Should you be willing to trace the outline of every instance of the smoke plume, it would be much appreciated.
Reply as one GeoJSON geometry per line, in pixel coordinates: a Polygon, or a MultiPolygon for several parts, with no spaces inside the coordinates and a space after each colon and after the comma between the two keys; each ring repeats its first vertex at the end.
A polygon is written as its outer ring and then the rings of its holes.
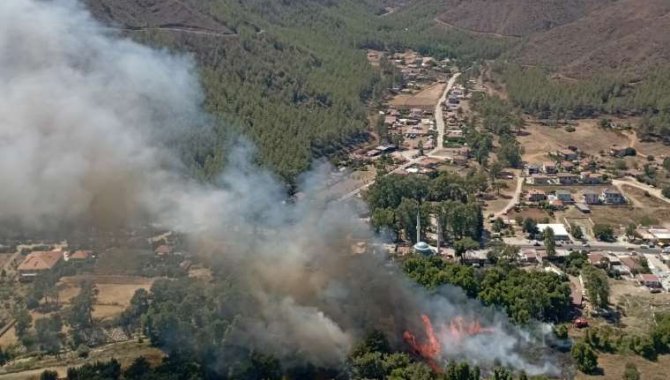
{"type": "Polygon", "coordinates": [[[353,245],[362,242],[372,243],[376,239],[351,206],[320,199],[317,186],[325,182],[329,169],[320,165],[303,177],[301,189],[308,196],[296,202],[286,202],[285,187],[274,176],[249,162],[254,150],[242,142],[231,150],[229,164],[215,184],[203,184],[188,178],[174,146],[197,130],[207,131],[208,118],[200,109],[203,98],[192,59],[152,49],[115,35],[95,22],[79,4],[73,1],[1,0],[0,5],[0,174],[4,180],[0,190],[0,219],[32,228],[50,228],[77,220],[103,225],[121,225],[140,219],[188,234],[200,249],[213,245],[212,253],[239,273],[235,281],[253,295],[250,317],[240,322],[239,342],[276,356],[284,362],[307,362],[321,366],[340,366],[355,341],[372,328],[381,328],[401,347],[403,330],[421,331],[421,313],[428,313],[438,325],[459,317],[478,318],[496,332],[485,336],[466,336],[456,343],[442,339],[442,351],[447,359],[464,358],[486,366],[496,362],[537,374],[551,370],[530,364],[519,352],[521,346],[534,340],[507,323],[504,316],[467,299],[459,289],[446,287],[432,296],[414,285],[385,262],[382,254],[351,255],[353,245]]]}

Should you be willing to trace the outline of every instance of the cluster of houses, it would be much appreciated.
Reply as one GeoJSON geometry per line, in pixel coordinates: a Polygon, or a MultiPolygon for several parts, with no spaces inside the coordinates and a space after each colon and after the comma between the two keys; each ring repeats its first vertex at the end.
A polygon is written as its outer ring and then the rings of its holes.
{"type": "Polygon", "coordinates": [[[436,73],[443,72],[449,72],[450,68],[450,60],[446,59],[439,61],[434,58],[429,56],[425,56],[413,51],[405,51],[407,52],[393,54],[390,58],[392,62],[400,71],[406,84],[404,88],[397,86],[392,87],[392,92],[399,93],[412,93],[414,89],[418,88],[422,82],[433,81],[436,79],[436,73]]]}
{"type": "Polygon", "coordinates": [[[597,165],[591,158],[585,157],[575,146],[553,152],[550,156],[554,160],[541,163],[529,163],[525,165],[524,172],[527,184],[539,186],[548,185],[555,186],[566,185],[600,185],[608,183],[608,178],[604,175],[596,172],[597,165]]]}
{"type": "Polygon", "coordinates": [[[612,188],[606,188],[599,192],[589,189],[587,189],[578,194],[578,200],[570,191],[564,190],[556,190],[552,192],[546,192],[540,189],[532,189],[527,192],[525,196],[526,201],[530,203],[540,203],[547,202],[549,206],[559,209],[574,204],[583,212],[590,212],[588,206],[595,205],[623,205],[628,203],[625,197],[619,190],[612,188]]]}
{"type": "MultiPolygon", "coordinates": [[[[598,252],[590,252],[588,256],[590,264],[594,266],[605,270],[612,271],[636,281],[641,285],[646,287],[652,290],[656,289],[660,290],[664,288],[663,283],[659,275],[651,273],[644,273],[644,269],[641,263],[640,256],[634,255],[619,256],[612,253],[598,252]]],[[[670,264],[670,255],[658,255],[663,264],[670,264]]]]}

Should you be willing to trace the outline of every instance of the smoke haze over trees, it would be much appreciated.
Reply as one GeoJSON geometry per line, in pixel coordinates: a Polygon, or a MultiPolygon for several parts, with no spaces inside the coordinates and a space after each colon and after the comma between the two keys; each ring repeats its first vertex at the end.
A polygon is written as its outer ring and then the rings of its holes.
{"type": "MultiPolygon", "coordinates": [[[[381,254],[351,255],[351,245],[365,241],[370,251],[376,238],[350,205],[324,201],[315,196],[329,168],[320,166],[298,178],[298,187],[308,195],[296,203],[287,200],[285,183],[253,162],[254,149],[242,140],[226,151],[228,166],[211,184],[191,179],[182,148],[197,139],[209,140],[211,119],[201,111],[204,99],[191,59],[155,50],[116,36],[95,22],[73,1],[8,0],[0,2],[0,93],[0,175],[11,180],[0,189],[0,218],[29,228],[50,229],[72,221],[104,226],[123,226],[142,222],[181,232],[188,237],[192,250],[210,259],[216,280],[210,285],[193,280],[159,281],[153,287],[149,306],[144,306],[149,322],[146,328],[153,343],[170,353],[194,355],[210,371],[217,374],[226,373],[243,357],[258,353],[272,357],[284,366],[310,365],[329,368],[343,365],[355,341],[374,329],[381,329],[394,347],[403,347],[402,334],[405,330],[421,331],[421,313],[431,316],[437,326],[445,326],[454,318],[477,319],[492,329],[486,336],[465,336],[457,346],[444,339],[439,359],[464,359],[482,366],[504,365],[531,373],[554,373],[557,369],[545,356],[531,362],[522,354],[521,347],[542,345],[543,333],[535,335],[510,324],[505,315],[468,298],[462,290],[446,285],[431,294],[386,265],[381,254]]],[[[67,323],[84,327],[89,321],[92,292],[90,288],[76,302],[67,323]]],[[[459,236],[480,234],[481,210],[475,209],[471,226],[452,227],[459,236]]],[[[141,312],[127,314],[130,325],[141,312]]],[[[43,332],[57,333],[44,326],[43,332]]]]}

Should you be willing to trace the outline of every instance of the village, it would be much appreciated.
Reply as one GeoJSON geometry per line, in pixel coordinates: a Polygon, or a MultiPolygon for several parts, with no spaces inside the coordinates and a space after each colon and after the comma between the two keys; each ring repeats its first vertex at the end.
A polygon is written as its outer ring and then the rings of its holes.
{"type": "MultiPolygon", "coordinates": [[[[500,189],[477,195],[486,213],[487,243],[482,248],[468,251],[460,258],[465,265],[485,266],[490,260],[491,246],[500,242],[517,248],[517,260],[523,267],[551,271],[566,276],[557,264],[574,254],[586,254],[590,263],[651,294],[670,291],[670,200],[663,197],[657,188],[646,183],[649,174],[661,173],[667,150],[660,146],[635,142],[634,132],[618,130],[614,123],[600,133],[607,137],[598,142],[582,139],[586,135],[593,135],[603,122],[595,120],[584,126],[578,125],[576,135],[570,136],[575,127],[547,127],[543,121],[526,120],[528,126],[516,137],[524,148],[523,166],[518,169],[506,169],[497,174],[500,189]],[[551,228],[557,248],[549,256],[543,240],[544,231],[551,228]],[[536,231],[527,231],[523,223],[531,219],[537,226],[536,231]],[[561,135],[547,139],[542,133],[561,135]],[[637,151],[641,148],[656,155],[637,151]]],[[[474,115],[471,100],[474,94],[495,92],[482,78],[465,77],[448,60],[440,61],[409,51],[388,56],[402,74],[405,83],[393,88],[383,110],[379,111],[380,129],[388,136],[378,145],[354,152],[353,157],[377,168],[379,162],[384,162],[386,174],[432,176],[445,171],[461,173],[479,166],[465,138],[468,120],[474,115]]],[[[439,240],[439,226],[433,221],[418,244],[401,242],[389,249],[395,254],[402,255],[413,252],[442,256],[449,260],[457,260],[455,249],[439,240]]],[[[374,177],[363,176],[356,187],[350,188],[340,200],[361,196],[374,182],[374,177]]],[[[575,305],[580,305],[586,295],[583,282],[575,280],[572,284],[575,305]]],[[[377,62],[385,52],[368,52],[370,62],[377,62]]]]}
{"type": "MultiPolygon", "coordinates": [[[[430,218],[425,234],[416,236],[416,244],[406,239],[381,247],[393,257],[404,257],[416,253],[479,268],[491,265],[491,254],[503,244],[514,248],[512,259],[524,270],[552,272],[569,280],[573,307],[584,316],[600,316],[608,312],[593,306],[589,300],[583,275],[569,271],[567,263],[584,256],[589,264],[610,274],[615,308],[632,297],[662,304],[670,300],[670,199],[663,198],[658,189],[644,182],[648,174],[662,172],[663,150],[649,144],[642,147],[656,153],[654,158],[636,151],[625,134],[611,131],[603,132],[612,137],[593,147],[582,145],[579,137],[563,138],[571,133],[530,122],[518,139],[525,148],[522,167],[501,169],[487,190],[474,195],[484,211],[485,233],[480,247],[467,249],[459,255],[456,248],[441,239],[439,220],[430,218]],[[551,230],[555,246],[547,247],[546,230],[551,230]],[[547,140],[541,133],[558,133],[547,140]],[[534,146],[538,140],[551,143],[534,146]],[[599,231],[605,224],[611,230],[599,231]]],[[[383,109],[377,112],[378,132],[376,143],[351,153],[351,160],[364,168],[353,171],[338,169],[326,183],[331,198],[342,201],[361,197],[374,183],[377,171],[388,174],[433,177],[445,172],[465,173],[482,168],[467,141],[468,123],[476,114],[471,103],[474,96],[491,91],[481,78],[466,77],[448,60],[438,62],[414,52],[392,55],[393,63],[402,73],[404,83],[393,87],[383,109]]],[[[114,244],[96,246],[67,241],[25,242],[17,240],[2,247],[0,260],[4,300],[19,292],[25,297],[32,320],[46,317],[54,310],[69,306],[85,281],[93,282],[97,292],[93,317],[103,322],[116,320],[130,304],[137,289],[150,289],[155,280],[162,277],[207,277],[209,272],[183,245],[179,236],[172,232],[143,231],[120,238],[127,248],[111,248],[114,244]],[[47,278],[49,282],[39,295],[33,290],[47,278]]],[[[18,347],[21,341],[12,310],[6,309],[0,316],[0,347],[18,347]]],[[[101,329],[98,342],[117,343],[132,342],[134,337],[118,327],[101,329]]],[[[580,316],[574,320],[574,327],[583,328],[595,322],[580,316]]],[[[369,251],[363,242],[353,246],[355,254],[369,251]]],[[[374,52],[372,59],[379,59],[380,52],[374,52]]],[[[416,230],[423,231],[418,220],[416,230]]]]}

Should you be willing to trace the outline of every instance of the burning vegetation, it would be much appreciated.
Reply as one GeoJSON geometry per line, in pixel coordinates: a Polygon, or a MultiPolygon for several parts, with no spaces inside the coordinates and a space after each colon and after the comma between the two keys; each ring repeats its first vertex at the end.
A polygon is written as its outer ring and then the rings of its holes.
{"type": "Polygon", "coordinates": [[[464,317],[457,317],[440,327],[436,334],[432,323],[428,315],[422,314],[421,319],[424,327],[425,341],[421,343],[412,332],[406,330],[403,334],[403,338],[411,348],[413,353],[423,358],[426,362],[434,371],[439,372],[443,371],[441,363],[447,358],[442,357],[442,344],[458,345],[466,338],[482,334],[493,333],[495,329],[482,327],[481,323],[477,320],[466,321],[464,317]]]}
{"type": "Polygon", "coordinates": [[[544,357],[541,365],[532,364],[518,349],[525,343],[538,343],[538,338],[509,323],[506,316],[465,295],[462,289],[447,285],[432,293],[408,279],[380,254],[349,255],[352,240],[372,242],[379,240],[352,205],[311,197],[328,178],[330,167],[318,166],[303,175],[297,186],[308,197],[288,203],[285,184],[272,173],[254,164],[254,149],[241,141],[229,149],[228,166],[212,184],[191,179],[180,158],[179,141],[192,142],[201,131],[206,137],[210,118],[200,110],[203,98],[193,62],[188,59],[158,52],[111,34],[71,1],[0,0],[0,56],[0,93],[7,94],[0,103],[0,173],[12,180],[0,189],[1,217],[27,228],[46,229],[77,221],[109,225],[153,225],[186,236],[192,251],[207,259],[214,276],[210,283],[189,278],[156,281],[145,303],[127,317],[129,325],[138,325],[151,342],[173,356],[195,358],[213,379],[225,373],[232,377],[260,355],[271,358],[274,368],[343,368],[355,343],[372,330],[381,328],[395,350],[408,344],[438,372],[443,360],[466,360],[480,366],[502,365],[533,374],[557,373],[544,357]],[[423,311],[424,340],[413,335],[414,317],[423,311]],[[483,323],[459,317],[465,315],[486,315],[483,323]],[[440,322],[431,321],[426,315],[439,316],[440,322]]]}

